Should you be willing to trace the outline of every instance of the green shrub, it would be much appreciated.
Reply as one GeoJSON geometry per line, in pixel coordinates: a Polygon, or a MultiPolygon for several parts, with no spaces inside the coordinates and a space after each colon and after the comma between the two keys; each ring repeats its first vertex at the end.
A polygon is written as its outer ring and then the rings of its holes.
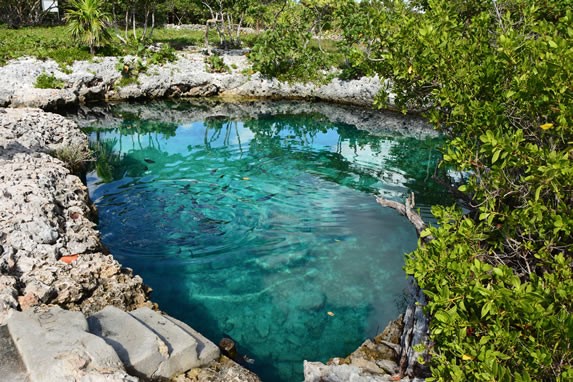
{"type": "MultiPolygon", "coordinates": [[[[475,0],[434,0],[436,1],[348,3],[343,23],[346,44],[361,50],[368,59],[359,61],[382,78],[391,78],[397,104],[405,110],[412,107],[426,109],[429,120],[450,138],[443,149],[443,167],[463,171],[467,179],[459,185],[462,207],[435,207],[433,211],[439,223],[422,234],[435,238],[407,257],[406,272],[413,275],[429,298],[427,309],[431,319],[432,381],[573,381],[573,122],[573,48],[573,9],[570,1],[502,0],[491,2],[475,0]]],[[[379,106],[386,105],[388,93],[383,92],[376,101],[379,106]]]]}
{"type": "Polygon", "coordinates": [[[224,60],[221,56],[216,54],[212,54],[212,55],[205,57],[206,70],[211,73],[226,73],[230,72],[230,68],[225,64],[224,60]]]}
{"type": "Polygon", "coordinates": [[[273,28],[266,31],[259,35],[251,51],[248,56],[255,70],[268,77],[274,77],[284,81],[321,82],[325,80],[325,74],[336,62],[338,58],[336,54],[331,54],[327,51],[314,39],[310,25],[314,24],[316,15],[308,8],[299,6],[292,3],[290,8],[281,13],[273,28]]]}
{"type": "Polygon", "coordinates": [[[79,145],[75,145],[63,146],[53,151],[51,154],[55,157],[61,160],[70,171],[71,173],[81,177],[84,173],[87,167],[87,163],[93,159],[91,152],[85,145],[77,144],[79,145]]]}
{"type": "Polygon", "coordinates": [[[173,62],[177,60],[177,56],[174,49],[168,44],[161,44],[158,50],[148,50],[146,55],[147,59],[147,65],[161,65],[169,62],[173,62]]]}
{"type": "Polygon", "coordinates": [[[43,72],[36,78],[35,85],[34,83],[35,88],[46,89],[62,89],[65,85],[64,81],[58,79],[52,74],[48,74],[43,72]]]}

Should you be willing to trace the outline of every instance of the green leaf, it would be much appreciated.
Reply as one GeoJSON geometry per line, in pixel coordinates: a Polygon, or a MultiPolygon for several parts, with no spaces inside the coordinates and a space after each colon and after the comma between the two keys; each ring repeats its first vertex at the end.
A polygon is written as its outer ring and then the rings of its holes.
{"type": "Polygon", "coordinates": [[[449,323],[451,319],[448,313],[444,311],[439,311],[435,313],[434,316],[437,320],[443,323],[449,323]]]}
{"type": "Polygon", "coordinates": [[[501,153],[501,151],[502,150],[498,149],[494,151],[492,159],[492,164],[494,164],[498,160],[501,153]]]}

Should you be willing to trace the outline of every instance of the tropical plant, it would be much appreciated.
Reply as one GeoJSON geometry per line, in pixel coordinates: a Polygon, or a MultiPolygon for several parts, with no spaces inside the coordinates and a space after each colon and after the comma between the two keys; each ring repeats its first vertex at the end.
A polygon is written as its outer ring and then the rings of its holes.
{"type": "Polygon", "coordinates": [[[64,81],[58,79],[52,74],[47,74],[46,72],[42,72],[36,79],[35,84],[34,83],[35,88],[46,89],[61,89],[65,86],[64,81]]]}
{"type": "Polygon", "coordinates": [[[68,25],[68,30],[74,39],[89,46],[90,52],[94,56],[97,47],[103,46],[110,41],[111,37],[107,29],[110,20],[108,15],[103,9],[103,0],[70,0],[69,4],[70,8],[66,11],[65,19],[68,25]]]}
{"type": "Polygon", "coordinates": [[[569,0],[431,0],[427,1],[373,1],[347,4],[342,11],[345,43],[355,51],[359,66],[391,80],[392,87],[378,96],[377,105],[384,106],[392,99],[399,108],[425,110],[430,121],[448,137],[443,153],[443,168],[462,171],[464,175],[457,185],[463,207],[435,207],[433,211],[440,224],[421,233],[434,238],[407,257],[406,271],[413,275],[429,298],[427,310],[431,317],[432,367],[433,380],[460,381],[573,381],[573,239],[573,48],[573,2],[569,0]]]}
{"type": "Polygon", "coordinates": [[[93,159],[91,150],[85,144],[74,144],[76,145],[63,146],[53,151],[51,154],[62,161],[67,169],[73,174],[83,177],[85,175],[85,171],[87,167],[87,163],[93,159]]]}
{"type": "Polygon", "coordinates": [[[211,73],[225,73],[230,72],[229,66],[225,64],[224,60],[222,56],[215,54],[205,57],[206,70],[211,73]]]}
{"type": "Polygon", "coordinates": [[[259,71],[264,75],[290,81],[319,81],[325,79],[325,74],[337,60],[336,55],[332,55],[322,49],[321,45],[314,40],[315,33],[320,30],[321,20],[325,17],[323,13],[308,5],[288,2],[285,6],[280,9],[274,17],[275,21],[274,25],[259,36],[249,56],[255,70],[259,71]]]}

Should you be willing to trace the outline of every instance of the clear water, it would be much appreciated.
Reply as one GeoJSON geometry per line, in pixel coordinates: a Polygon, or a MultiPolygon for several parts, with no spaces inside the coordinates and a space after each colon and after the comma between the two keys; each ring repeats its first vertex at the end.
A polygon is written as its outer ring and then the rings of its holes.
{"type": "Polygon", "coordinates": [[[347,125],[333,124],[318,116],[300,115],[279,115],[239,121],[221,118],[173,123],[126,118],[118,128],[92,131],[91,140],[99,153],[95,171],[88,175],[89,191],[99,210],[99,226],[105,244],[121,263],[134,269],[153,289],[152,298],[168,313],[185,321],[217,343],[225,335],[238,342],[240,352],[256,360],[250,367],[266,381],[301,381],[303,360],[325,361],[334,356],[343,356],[354,350],[365,338],[373,336],[400,313],[407,298],[407,279],[402,269],[404,254],[415,248],[417,237],[411,225],[394,211],[378,206],[373,195],[379,191],[390,197],[401,198],[410,190],[416,190],[424,212],[428,201],[438,200],[444,195],[425,181],[426,162],[436,160],[436,139],[421,140],[392,136],[376,136],[347,125]]]}

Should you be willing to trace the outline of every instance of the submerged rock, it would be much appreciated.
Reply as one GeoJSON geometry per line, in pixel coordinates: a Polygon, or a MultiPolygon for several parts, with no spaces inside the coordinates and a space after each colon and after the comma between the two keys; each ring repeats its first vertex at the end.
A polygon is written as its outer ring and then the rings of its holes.
{"type": "MultiPolygon", "coordinates": [[[[419,357],[424,355],[413,350],[413,346],[417,344],[427,345],[428,337],[428,331],[427,320],[423,314],[421,306],[411,305],[407,310],[405,315],[400,316],[397,320],[391,321],[383,331],[372,340],[368,339],[355,351],[346,358],[333,358],[326,364],[305,361],[304,368],[305,382],[362,381],[366,382],[383,381],[422,381],[429,376],[427,366],[421,365],[418,361],[419,357]]],[[[419,290],[419,299],[424,297],[419,290]]]]}

